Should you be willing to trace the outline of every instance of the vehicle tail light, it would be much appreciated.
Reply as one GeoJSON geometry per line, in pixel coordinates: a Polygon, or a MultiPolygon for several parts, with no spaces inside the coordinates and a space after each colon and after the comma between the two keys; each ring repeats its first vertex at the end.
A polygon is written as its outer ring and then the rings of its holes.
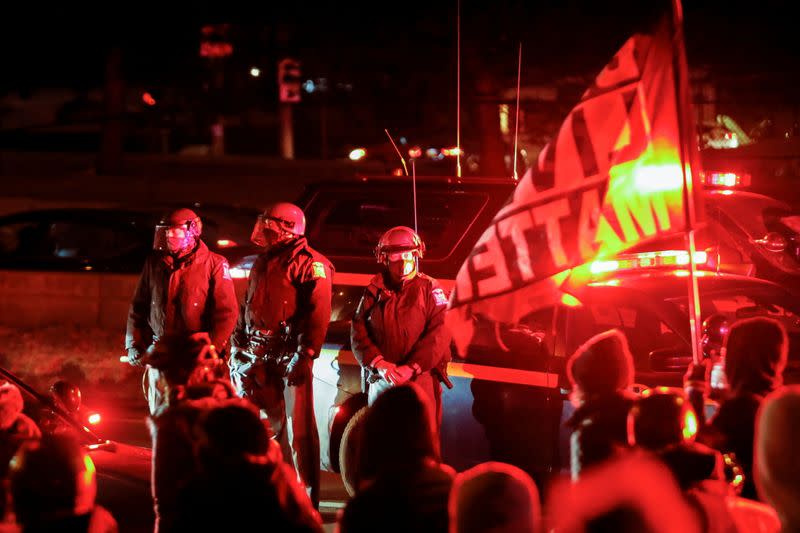
{"type": "Polygon", "coordinates": [[[441,151],[442,154],[449,157],[454,157],[460,154],[461,150],[457,147],[453,147],[451,148],[443,148],[441,151]]]}
{"type": "Polygon", "coordinates": [[[221,239],[217,241],[217,246],[220,248],[228,248],[237,246],[237,244],[235,241],[227,239],[221,239]]]}
{"type": "Polygon", "coordinates": [[[232,279],[248,279],[250,272],[250,268],[233,267],[229,269],[229,273],[232,279]]]}

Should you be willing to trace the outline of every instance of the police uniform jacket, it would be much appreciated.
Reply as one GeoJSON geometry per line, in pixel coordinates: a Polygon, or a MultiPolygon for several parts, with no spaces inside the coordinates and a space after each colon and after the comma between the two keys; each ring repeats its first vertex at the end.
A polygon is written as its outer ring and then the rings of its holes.
{"type": "Polygon", "coordinates": [[[161,338],[167,333],[187,333],[208,332],[212,342],[221,352],[226,346],[237,319],[238,305],[227,261],[224,257],[209,250],[205,243],[199,241],[195,250],[183,258],[176,259],[169,254],[159,252],[151,254],[146,261],[129,309],[126,339],[126,348],[143,352],[152,344],[154,337],[161,338]]]}
{"type": "Polygon", "coordinates": [[[257,257],[251,271],[247,293],[232,339],[232,351],[247,348],[250,335],[257,331],[263,334],[280,334],[281,323],[285,323],[289,328],[291,343],[295,343],[298,350],[313,358],[319,355],[330,322],[331,308],[333,266],[327,258],[309,246],[306,239],[302,237],[288,243],[271,248],[257,257]]]}
{"type": "Polygon", "coordinates": [[[414,279],[404,282],[399,288],[391,288],[386,284],[383,273],[376,275],[367,287],[358,305],[351,325],[351,344],[354,355],[362,366],[370,366],[373,360],[379,355],[391,363],[420,366],[420,372],[427,372],[450,359],[450,336],[444,322],[448,298],[436,280],[420,272],[414,279]]]}

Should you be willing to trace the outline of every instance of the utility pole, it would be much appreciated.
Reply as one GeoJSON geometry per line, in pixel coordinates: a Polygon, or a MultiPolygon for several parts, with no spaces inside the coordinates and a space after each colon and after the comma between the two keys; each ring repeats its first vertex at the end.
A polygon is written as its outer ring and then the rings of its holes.
{"type": "Polygon", "coordinates": [[[292,106],[300,101],[300,63],[296,60],[289,58],[284,58],[278,64],[278,73],[277,78],[279,89],[279,104],[280,134],[281,154],[284,159],[294,159],[293,125],[292,106]]]}
{"type": "Polygon", "coordinates": [[[97,173],[101,175],[119,175],[122,169],[123,133],[122,117],[124,109],[124,84],[122,74],[122,50],[118,47],[114,47],[109,53],[106,60],[105,83],[105,119],[103,123],[101,147],[97,165],[97,173]]]}

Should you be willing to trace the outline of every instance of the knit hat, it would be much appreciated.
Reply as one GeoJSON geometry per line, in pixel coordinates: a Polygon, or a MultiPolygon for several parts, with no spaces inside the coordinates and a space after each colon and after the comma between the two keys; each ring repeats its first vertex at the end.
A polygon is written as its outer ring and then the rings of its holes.
{"type": "Polygon", "coordinates": [[[541,530],[541,515],[538,490],[530,476],[515,466],[498,462],[487,462],[463,472],[457,476],[450,494],[449,507],[451,533],[475,533],[489,531],[497,533],[533,533],[541,530]]]}
{"type": "Polygon", "coordinates": [[[595,335],[580,346],[567,362],[567,374],[573,388],[578,387],[584,396],[610,393],[624,389],[632,384],[634,376],[633,359],[625,336],[619,329],[612,329],[605,332],[595,335]]]}

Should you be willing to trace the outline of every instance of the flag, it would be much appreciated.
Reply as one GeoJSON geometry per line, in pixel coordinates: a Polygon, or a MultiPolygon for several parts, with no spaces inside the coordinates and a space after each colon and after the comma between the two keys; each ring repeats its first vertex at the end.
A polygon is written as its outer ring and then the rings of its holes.
{"type": "Polygon", "coordinates": [[[460,354],[464,353],[474,331],[474,321],[480,318],[503,323],[517,323],[521,317],[555,302],[561,295],[559,288],[569,276],[571,284],[588,278],[592,261],[612,255],[652,239],[682,231],[686,226],[684,163],[687,150],[681,124],[685,94],[676,87],[676,69],[686,68],[678,56],[670,23],[666,20],[651,34],[637,34],[628,39],[591,84],[561,126],[555,138],[541,151],[536,165],[528,170],[502,209],[495,216],[459,270],[448,306],[447,321],[460,354]]]}

